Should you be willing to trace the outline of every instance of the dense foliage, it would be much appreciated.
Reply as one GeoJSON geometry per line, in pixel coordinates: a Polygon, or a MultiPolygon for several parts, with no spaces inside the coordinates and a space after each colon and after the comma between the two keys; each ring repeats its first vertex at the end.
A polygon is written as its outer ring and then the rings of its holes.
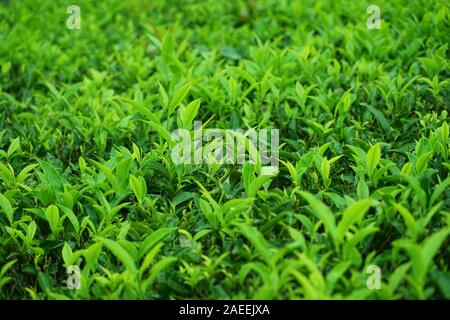
{"type": "Polygon", "coordinates": [[[450,298],[450,136],[449,2],[445,0],[348,1],[342,0],[139,1],[135,0],[99,1],[26,0],[0,2],[0,298],[9,299],[158,299],[162,298],[367,299],[425,299],[450,298]],[[171,159],[172,131],[195,120],[202,121],[205,128],[280,129],[280,170],[273,176],[262,175],[260,165],[175,165],[171,159]],[[68,5],[77,4],[81,10],[81,30],[69,30],[66,25],[68,5]],[[369,30],[366,25],[370,3],[381,7],[381,29],[369,30]],[[78,265],[81,272],[81,288],[72,290],[67,287],[67,266],[78,265]],[[381,289],[373,290],[366,285],[371,264],[381,268],[381,289]]]}

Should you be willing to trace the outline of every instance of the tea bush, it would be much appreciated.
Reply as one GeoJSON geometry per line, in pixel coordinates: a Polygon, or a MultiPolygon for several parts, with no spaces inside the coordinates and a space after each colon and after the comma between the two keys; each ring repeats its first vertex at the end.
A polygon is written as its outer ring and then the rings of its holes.
{"type": "Polygon", "coordinates": [[[115,0],[101,1],[24,0],[0,2],[0,299],[439,299],[450,298],[450,164],[449,109],[450,103],[449,24],[450,10],[448,0],[407,0],[387,1],[304,0],[164,1],[115,0]],[[279,168],[274,175],[263,175],[261,164],[174,164],[171,158],[172,132],[181,126],[192,128],[193,121],[202,121],[204,128],[235,129],[279,129],[279,168]],[[367,28],[367,7],[374,4],[381,8],[381,29],[367,28]],[[80,7],[80,29],[69,29],[67,7],[73,3],[80,7]]]}

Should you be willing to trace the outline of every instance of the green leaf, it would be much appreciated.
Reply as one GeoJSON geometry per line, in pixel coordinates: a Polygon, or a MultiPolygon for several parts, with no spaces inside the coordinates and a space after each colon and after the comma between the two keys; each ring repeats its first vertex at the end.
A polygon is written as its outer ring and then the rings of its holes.
{"type": "Polygon", "coordinates": [[[19,183],[23,183],[31,174],[28,173],[32,171],[32,170],[38,166],[38,164],[31,164],[22,169],[18,176],[17,177],[16,182],[19,183]]]}
{"type": "Polygon", "coordinates": [[[60,216],[59,215],[59,211],[58,207],[54,205],[50,205],[47,209],[46,214],[46,218],[49,224],[50,228],[53,233],[57,233],[59,230],[59,220],[60,216]]]}
{"type": "Polygon", "coordinates": [[[256,228],[243,224],[239,224],[237,225],[242,235],[244,235],[250,242],[255,248],[260,256],[261,256],[267,264],[271,261],[271,256],[269,250],[269,245],[266,240],[263,236],[256,228]]]}
{"type": "Polygon", "coordinates": [[[353,89],[350,89],[344,93],[341,97],[337,105],[335,115],[337,111],[338,112],[340,116],[341,115],[347,114],[349,110],[355,99],[355,95],[351,94],[351,90],[353,89]]]}
{"type": "Polygon", "coordinates": [[[217,227],[218,223],[218,218],[210,204],[205,200],[204,199],[200,199],[199,202],[200,207],[208,222],[213,228],[217,227]]]}
{"type": "Polygon", "coordinates": [[[4,182],[10,185],[12,185],[15,183],[15,179],[14,172],[13,168],[8,164],[8,167],[2,163],[0,161],[0,178],[3,179],[4,182]]]}
{"type": "Polygon", "coordinates": [[[372,203],[372,201],[368,199],[365,199],[354,202],[347,207],[343,213],[342,218],[338,224],[337,229],[339,240],[341,243],[344,239],[345,235],[348,231],[352,225],[356,223],[362,219],[370,207],[372,203]]]}
{"type": "Polygon", "coordinates": [[[68,208],[63,206],[60,206],[60,207],[64,214],[69,220],[77,234],[79,233],[80,229],[80,227],[78,219],[71,209],[68,208]]]}
{"type": "Polygon", "coordinates": [[[132,175],[130,175],[129,184],[139,202],[142,202],[144,198],[144,187],[141,183],[140,179],[139,179],[132,175]]]}
{"type": "Polygon", "coordinates": [[[348,268],[352,265],[352,261],[342,261],[336,265],[327,273],[326,277],[326,281],[328,292],[331,293],[339,279],[344,275],[348,268]]]}
{"type": "Polygon", "coordinates": [[[261,187],[262,186],[267,182],[272,180],[272,176],[260,175],[252,181],[249,188],[249,192],[248,197],[250,198],[254,198],[261,187]]]}
{"type": "Polygon", "coordinates": [[[383,129],[385,131],[389,133],[392,129],[389,123],[385,117],[381,112],[370,105],[365,103],[361,103],[361,105],[366,106],[369,111],[374,115],[376,119],[379,123],[383,129]]]}
{"type": "Polygon", "coordinates": [[[338,237],[338,233],[335,220],[335,217],[329,208],[324,204],[320,201],[316,199],[313,195],[305,191],[306,192],[300,192],[301,196],[308,202],[311,207],[312,212],[324,225],[327,231],[333,240],[337,241],[338,237]]]}
{"type": "Polygon", "coordinates": [[[160,40],[156,37],[154,35],[148,34],[147,35],[150,40],[154,45],[157,49],[162,50],[162,44],[160,40]]]}
{"type": "Polygon", "coordinates": [[[450,134],[449,125],[448,126],[447,122],[444,122],[441,127],[441,134],[442,142],[447,143],[447,142],[449,139],[450,134]]]}
{"type": "Polygon", "coordinates": [[[231,199],[221,206],[221,210],[224,217],[225,223],[227,224],[234,220],[236,216],[236,215],[249,208],[253,200],[254,199],[231,199]]]}
{"type": "Polygon", "coordinates": [[[358,183],[357,188],[357,195],[359,199],[364,199],[369,197],[370,195],[368,186],[366,182],[363,178],[361,178],[358,183]]]}
{"type": "Polygon", "coordinates": [[[185,129],[189,129],[192,125],[193,121],[195,118],[198,112],[201,100],[200,99],[196,99],[188,104],[188,105],[179,109],[179,114],[181,121],[181,127],[185,129]]]}
{"type": "Polygon", "coordinates": [[[169,111],[169,115],[172,114],[175,109],[182,101],[185,98],[189,91],[191,87],[191,85],[190,83],[186,83],[186,84],[180,87],[174,94],[169,104],[168,111],[169,111]]]}
{"type": "Polygon", "coordinates": [[[414,237],[417,233],[417,225],[415,220],[413,216],[405,207],[400,204],[396,203],[392,204],[396,209],[402,216],[404,221],[407,228],[411,233],[414,237]]]}
{"type": "Polygon", "coordinates": [[[7,151],[7,157],[10,158],[14,153],[16,151],[20,148],[20,137],[16,137],[11,143],[7,151]]]}
{"type": "Polygon", "coordinates": [[[331,168],[330,163],[326,158],[322,158],[322,160],[320,166],[320,174],[322,178],[323,182],[325,186],[328,186],[329,182],[330,168],[331,168]]]}
{"type": "Polygon", "coordinates": [[[395,291],[401,282],[405,277],[406,273],[409,269],[410,268],[410,264],[409,262],[401,265],[389,276],[389,280],[388,283],[390,291],[393,292],[395,291]]]}
{"type": "Polygon", "coordinates": [[[145,106],[139,102],[123,97],[116,97],[118,98],[115,98],[124,103],[126,103],[132,106],[138,110],[141,113],[146,116],[148,120],[155,122],[159,121],[157,116],[154,113],[151,108],[145,106]]]}
{"type": "Polygon", "coordinates": [[[174,54],[175,50],[175,42],[172,33],[168,32],[164,37],[163,39],[162,48],[162,53],[163,59],[167,62],[169,58],[170,57],[174,54]]]}
{"type": "Polygon", "coordinates": [[[62,250],[62,254],[63,260],[66,266],[72,265],[72,259],[71,259],[73,254],[72,250],[70,246],[67,242],[65,242],[62,250]]]}
{"type": "Polygon", "coordinates": [[[7,262],[5,265],[4,264],[0,270],[0,278],[1,278],[5,275],[8,270],[9,269],[14,265],[17,260],[14,260],[7,262]]]}
{"type": "MultiPolygon", "coordinates": [[[[162,85],[158,82],[159,91],[160,95],[161,103],[164,109],[168,109],[168,107],[169,99],[166,91],[162,85]]],[[[150,119],[154,122],[158,122],[157,119],[153,120],[154,119],[150,119]]]]}
{"type": "Polygon", "coordinates": [[[127,251],[117,242],[110,239],[108,239],[101,237],[97,237],[98,240],[102,243],[121,261],[128,271],[129,271],[133,274],[137,274],[137,268],[135,263],[133,259],[127,251]]]}
{"type": "Polygon", "coordinates": [[[142,243],[139,250],[139,257],[140,259],[153,247],[158,243],[163,240],[166,236],[170,234],[176,230],[176,228],[162,228],[153,232],[148,236],[145,239],[142,243]]]}
{"type": "Polygon", "coordinates": [[[14,216],[13,209],[10,202],[9,201],[4,195],[0,193],[0,206],[5,214],[10,224],[11,225],[12,225],[14,216]]]}
{"type": "Polygon", "coordinates": [[[368,152],[366,158],[366,163],[368,172],[370,177],[374,177],[373,176],[375,172],[376,168],[380,162],[381,158],[381,153],[380,146],[379,144],[375,144],[368,152]]]}
{"type": "Polygon", "coordinates": [[[34,220],[28,225],[27,231],[27,235],[26,236],[30,243],[32,241],[35,235],[37,228],[37,226],[34,220]]]}
{"type": "Polygon", "coordinates": [[[173,140],[173,139],[170,133],[163,127],[159,124],[155,122],[151,121],[147,121],[145,122],[149,123],[152,128],[153,129],[170,145],[172,144],[173,140]]]}
{"type": "Polygon", "coordinates": [[[255,169],[255,165],[248,163],[247,163],[243,165],[242,171],[242,175],[244,186],[245,189],[247,194],[250,194],[250,188],[251,184],[255,178],[254,175],[255,169]]]}
{"type": "Polygon", "coordinates": [[[435,276],[436,282],[441,291],[444,296],[445,299],[449,300],[450,298],[450,272],[446,272],[446,273],[440,271],[436,271],[435,276]]]}
{"type": "Polygon", "coordinates": [[[430,199],[430,206],[434,204],[442,193],[450,186],[450,177],[448,178],[447,178],[443,181],[436,187],[435,188],[430,199]]]}
{"type": "Polygon", "coordinates": [[[243,284],[249,272],[252,270],[256,271],[264,282],[269,282],[270,280],[270,270],[267,266],[260,262],[251,262],[244,264],[241,268],[238,277],[240,283],[243,284]]]}
{"type": "Polygon", "coordinates": [[[43,291],[47,294],[51,294],[50,293],[53,287],[53,282],[54,280],[48,275],[42,272],[39,272],[38,275],[38,282],[42,290],[43,291]]]}
{"type": "Polygon", "coordinates": [[[416,169],[419,176],[422,176],[424,173],[428,165],[429,160],[432,158],[433,154],[433,152],[431,151],[420,155],[417,159],[416,162],[416,169]]]}
{"type": "Polygon", "coordinates": [[[424,208],[427,206],[427,196],[421,185],[419,180],[415,177],[411,176],[404,176],[404,177],[408,182],[410,186],[418,198],[421,206],[424,208]]]}
{"type": "Polygon", "coordinates": [[[105,175],[107,179],[110,183],[114,190],[117,194],[121,192],[120,191],[121,189],[118,181],[114,174],[112,173],[111,169],[104,165],[96,161],[92,160],[91,160],[98,169],[105,175]]]}
{"type": "Polygon", "coordinates": [[[196,193],[190,192],[182,192],[178,194],[173,198],[172,203],[175,207],[184,202],[195,197],[196,195],[196,193]]]}
{"type": "Polygon", "coordinates": [[[192,239],[192,241],[197,241],[208,234],[212,232],[214,230],[209,229],[205,229],[203,230],[202,230],[195,234],[195,235],[192,239]]]}
{"type": "Polygon", "coordinates": [[[64,186],[64,184],[59,174],[54,167],[53,167],[48,163],[42,160],[38,160],[41,167],[47,180],[56,190],[61,191],[63,190],[64,186]]]}
{"type": "Polygon", "coordinates": [[[158,274],[163,270],[167,268],[178,260],[176,257],[164,257],[153,266],[150,271],[148,279],[146,279],[143,283],[143,290],[147,290],[148,286],[152,285],[154,282],[158,274]]]}
{"type": "Polygon", "coordinates": [[[422,245],[422,250],[424,259],[427,266],[431,263],[434,257],[444,242],[444,241],[448,239],[450,232],[450,228],[446,228],[435,233],[426,239],[425,240],[422,245]]]}
{"type": "Polygon", "coordinates": [[[149,266],[150,266],[153,261],[155,257],[159,252],[161,248],[162,248],[164,244],[163,243],[159,243],[153,247],[146,255],[139,269],[139,273],[141,278],[142,276],[149,266]]]}

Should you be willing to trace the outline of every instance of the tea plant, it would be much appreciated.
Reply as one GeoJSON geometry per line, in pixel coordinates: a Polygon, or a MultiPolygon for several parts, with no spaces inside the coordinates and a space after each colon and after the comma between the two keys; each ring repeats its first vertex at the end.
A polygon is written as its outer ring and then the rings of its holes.
{"type": "MultiPolygon", "coordinates": [[[[381,9],[381,28],[371,30],[366,27],[368,2],[336,0],[137,1],[75,1],[81,12],[80,29],[67,29],[67,1],[2,1],[0,13],[0,298],[7,299],[450,299],[450,125],[449,2],[444,0],[375,1],[381,9]],[[260,162],[240,164],[205,163],[175,164],[170,155],[175,143],[172,132],[178,129],[192,130],[196,120],[206,129],[279,129],[279,168],[267,175],[260,162]],[[367,286],[372,265],[381,271],[379,290],[367,286]]],[[[251,146],[246,136],[237,134],[237,140],[251,146]]],[[[258,149],[249,151],[260,161],[258,149]]]]}

